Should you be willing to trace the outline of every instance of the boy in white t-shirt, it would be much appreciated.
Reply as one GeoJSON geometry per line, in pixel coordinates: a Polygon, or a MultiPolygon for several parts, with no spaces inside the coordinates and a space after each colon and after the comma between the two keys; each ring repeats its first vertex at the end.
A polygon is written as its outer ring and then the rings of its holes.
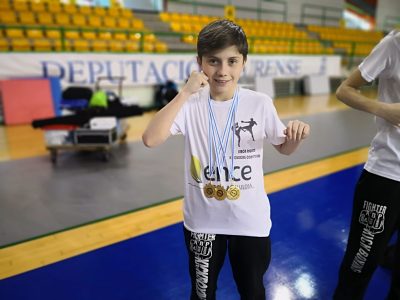
{"type": "MultiPolygon", "coordinates": [[[[377,133],[372,141],[367,162],[357,184],[354,197],[352,218],[347,247],[339,272],[339,279],[333,299],[342,300],[355,300],[362,299],[372,275],[383,256],[393,233],[400,230],[400,32],[394,31],[385,37],[351,75],[340,86],[337,91],[337,96],[339,100],[356,109],[376,115],[377,133]],[[379,77],[378,94],[378,101],[373,101],[358,92],[359,88],[379,77]]],[[[387,300],[400,299],[400,242],[398,237],[393,265],[392,283],[387,300]]]]}
{"type": "Polygon", "coordinates": [[[198,62],[201,72],[192,72],[186,84],[175,98],[156,115],[143,134],[143,141],[146,146],[153,147],[162,143],[172,134],[183,134],[185,139],[185,155],[184,234],[189,256],[189,268],[192,285],[191,299],[215,299],[218,275],[228,251],[235,281],[242,299],[265,299],[263,276],[267,269],[270,261],[270,245],[269,234],[271,226],[269,200],[265,193],[262,164],[263,158],[263,140],[267,139],[281,153],[288,155],[295,151],[303,139],[309,135],[309,125],[299,121],[290,121],[286,127],[281,122],[271,99],[266,95],[238,87],[238,81],[246,62],[248,47],[246,36],[241,27],[228,20],[219,20],[211,23],[201,30],[197,42],[198,62]]]}

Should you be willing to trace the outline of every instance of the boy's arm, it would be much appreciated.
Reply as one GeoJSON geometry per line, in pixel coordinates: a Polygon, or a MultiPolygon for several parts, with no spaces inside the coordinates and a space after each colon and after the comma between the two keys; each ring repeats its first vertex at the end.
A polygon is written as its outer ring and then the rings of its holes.
{"type": "Polygon", "coordinates": [[[144,132],[142,136],[143,143],[148,147],[154,147],[159,145],[163,143],[170,135],[170,129],[178,113],[184,104],[193,93],[197,92],[200,88],[209,83],[207,82],[208,78],[202,73],[196,72],[192,72],[186,84],[173,100],[167,104],[164,108],[159,111],[151,121],[144,132]]]}
{"type": "Polygon", "coordinates": [[[191,95],[182,90],[182,91],[178,93],[176,97],[160,110],[150,122],[143,134],[142,139],[145,146],[150,147],[154,147],[159,145],[163,143],[170,135],[170,129],[175,118],[185,102],[191,95]]]}
{"type": "Polygon", "coordinates": [[[284,132],[286,139],[284,143],[279,145],[274,145],[278,152],[282,154],[289,155],[293,153],[297,149],[300,144],[302,140],[308,137],[310,133],[310,126],[303,122],[296,120],[292,121],[289,121],[288,125],[284,132]]]}
{"type": "Polygon", "coordinates": [[[363,95],[359,92],[359,88],[368,82],[363,78],[359,69],[357,68],[339,87],[336,92],[336,97],[341,101],[347,105],[358,110],[370,113],[376,116],[380,117],[384,119],[390,123],[396,126],[400,126],[400,103],[387,103],[376,101],[363,95]]]}

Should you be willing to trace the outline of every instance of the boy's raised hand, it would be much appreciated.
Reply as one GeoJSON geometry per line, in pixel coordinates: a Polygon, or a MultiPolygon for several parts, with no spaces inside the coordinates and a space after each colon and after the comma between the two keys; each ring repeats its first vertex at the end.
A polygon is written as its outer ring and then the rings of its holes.
{"type": "Polygon", "coordinates": [[[196,93],[200,88],[206,85],[208,85],[208,77],[202,72],[193,71],[190,76],[187,82],[183,88],[182,90],[190,94],[196,93]]]}
{"type": "Polygon", "coordinates": [[[297,142],[302,140],[308,137],[310,133],[310,126],[307,124],[303,122],[298,120],[293,120],[295,121],[289,121],[289,122],[286,129],[284,130],[284,134],[285,134],[288,141],[293,141],[297,142]]]}

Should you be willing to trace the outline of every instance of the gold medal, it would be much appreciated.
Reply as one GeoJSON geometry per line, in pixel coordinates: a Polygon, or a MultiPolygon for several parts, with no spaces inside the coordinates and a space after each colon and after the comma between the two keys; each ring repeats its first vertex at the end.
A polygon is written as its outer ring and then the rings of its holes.
{"type": "Polygon", "coordinates": [[[203,189],[204,195],[208,198],[213,198],[215,195],[215,186],[213,184],[209,183],[207,184],[203,187],[203,189]]]}
{"type": "Polygon", "coordinates": [[[240,189],[236,185],[233,185],[229,186],[226,192],[227,194],[227,198],[230,200],[237,200],[240,196],[240,189]]]}
{"type": "Polygon", "coordinates": [[[224,187],[220,185],[219,185],[215,187],[215,196],[214,194],[215,199],[219,200],[220,201],[224,200],[226,197],[227,196],[226,191],[224,187]]]}

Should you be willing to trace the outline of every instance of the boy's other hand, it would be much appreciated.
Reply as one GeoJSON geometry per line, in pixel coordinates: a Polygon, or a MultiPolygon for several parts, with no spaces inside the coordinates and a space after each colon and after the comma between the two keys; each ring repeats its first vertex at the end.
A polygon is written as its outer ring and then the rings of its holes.
{"type": "Polygon", "coordinates": [[[289,121],[289,122],[286,129],[284,131],[285,136],[286,134],[287,140],[294,141],[299,141],[308,137],[310,133],[310,126],[307,124],[303,122],[298,120],[293,120],[295,121],[289,121]]]}
{"type": "Polygon", "coordinates": [[[208,77],[202,72],[193,71],[190,76],[187,82],[183,88],[182,90],[190,94],[196,93],[201,87],[208,85],[208,77]]]}

